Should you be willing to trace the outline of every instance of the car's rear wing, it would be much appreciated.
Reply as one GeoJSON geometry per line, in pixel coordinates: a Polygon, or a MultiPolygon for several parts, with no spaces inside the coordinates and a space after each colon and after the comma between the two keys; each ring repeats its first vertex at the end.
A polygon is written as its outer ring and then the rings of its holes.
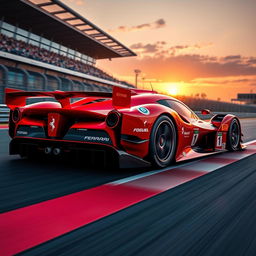
{"type": "Polygon", "coordinates": [[[156,91],[144,90],[132,88],[127,88],[119,87],[115,86],[114,88],[113,86],[113,106],[115,107],[130,108],[131,104],[131,96],[140,94],[149,93],[157,93],[156,91]]]}
{"type": "Polygon", "coordinates": [[[112,93],[102,92],[85,92],[69,91],[63,92],[65,91],[40,92],[36,91],[26,91],[7,88],[5,90],[5,104],[11,109],[13,109],[17,107],[21,107],[26,105],[26,99],[39,97],[40,98],[48,98],[46,97],[55,98],[61,104],[62,108],[69,108],[70,106],[70,98],[78,98],[93,97],[97,97],[112,98],[112,93]]]}
{"type": "Polygon", "coordinates": [[[113,93],[101,92],[89,92],[67,91],[54,91],[48,92],[30,91],[26,91],[8,88],[5,89],[5,103],[9,108],[13,110],[17,107],[21,107],[26,105],[26,99],[29,98],[48,98],[46,97],[54,98],[61,104],[62,108],[70,108],[70,98],[78,98],[95,97],[112,98],[112,103],[114,107],[121,108],[129,108],[131,105],[131,96],[134,95],[144,93],[157,93],[153,91],[140,90],[131,88],[126,88],[114,86],[113,89],[113,93]]]}

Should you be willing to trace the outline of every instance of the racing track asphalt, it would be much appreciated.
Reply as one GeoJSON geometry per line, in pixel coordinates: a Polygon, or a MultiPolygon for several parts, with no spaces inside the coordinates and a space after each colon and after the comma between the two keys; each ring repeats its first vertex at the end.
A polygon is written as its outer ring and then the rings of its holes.
{"type": "MultiPolygon", "coordinates": [[[[23,207],[51,199],[87,189],[147,171],[146,169],[120,169],[122,170],[114,169],[106,170],[106,169],[90,167],[86,167],[86,162],[77,163],[71,159],[55,161],[33,160],[22,159],[18,156],[8,156],[8,148],[9,138],[6,130],[0,130],[0,213],[23,207]]],[[[242,126],[245,142],[249,140],[256,139],[255,126],[256,128],[256,119],[242,119],[242,126]]]]}
{"type": "Polygon", "coordinates": [[[207,255],[211,256],[243,255],[254,256],[256,252],[256,165],[256,155],[250,157],[179,186],[107,217],[31,249],[20,255],[65,256],[96,255],[127,256],[131,255],[165,256],[194,256],[207,255]]]}
{"type": "MultiPolygon", "coordinates": [[[[239,255],[247,251],[246,255],[255,255],[256,249],[256,242],[253,238],[256,234],[255,201],[255,187],[256,155],[245,159],[163,193],[159,195],[81,228],[70,233],[31,249],[24,253],[28,255],[153,255],[206,255],[239,255]]],[[[59,162],[30,161],[13,156],[8,156],[8,139],[6,131],[0,131],[0,211],[4,212],[79,191],[136,174],[145,170],[104,170],[84,167],[79,165],[74,167],[72,162],[59,162]]],[[[255,139],[256,119],[244,119],[242,122],[245,141],[255,139]]]]}
{"type": "Polygon", "coordinates": [[[55,198],[101,185],[113,181],[143,172],[143,169],[126,169],[122,170],[112,169],[104,169],[92,167],[86,167],[86,163],[81,162],[83,159],[78,163],[72,159],[52,160],[38,159],[34,160],[28,159],[22,159],[18,156],[8,156],[8,147],[9,139],[7,135],[7,131],[0,130],[0,213],[12,210],[55,198]]]}

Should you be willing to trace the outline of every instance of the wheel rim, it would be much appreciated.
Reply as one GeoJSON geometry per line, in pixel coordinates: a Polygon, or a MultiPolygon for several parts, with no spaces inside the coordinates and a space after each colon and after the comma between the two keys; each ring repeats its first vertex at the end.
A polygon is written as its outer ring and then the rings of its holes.
{"type": "Polygon", "coordinates": [[[240,137],[239,126],[237,122],[234,122],[231,127],[231,145],[233,148],[237,148],[238,146],[240,137]]]}
{"type": "Polygon", "coordinates": [[[163,162],[167,160],[172,152],[173,148],[173,129],[174,129],[171,124],[167,121],[162,121],[158,126],[156,130],[155,137],[155,141],[154,139],[155,145],[155,149],[156,157],[157,157],[159,161],[163,162]]]}

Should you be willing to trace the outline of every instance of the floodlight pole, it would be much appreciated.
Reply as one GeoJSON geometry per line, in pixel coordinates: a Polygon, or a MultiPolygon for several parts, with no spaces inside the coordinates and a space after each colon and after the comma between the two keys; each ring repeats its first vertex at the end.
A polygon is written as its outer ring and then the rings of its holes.
{"type": "Polygon", "coordinates": [[[138,85],[138,77],[141,72],[141,70],[137,69],[134,70],[135,74],[135,86],[137,89],[138,85]]]}

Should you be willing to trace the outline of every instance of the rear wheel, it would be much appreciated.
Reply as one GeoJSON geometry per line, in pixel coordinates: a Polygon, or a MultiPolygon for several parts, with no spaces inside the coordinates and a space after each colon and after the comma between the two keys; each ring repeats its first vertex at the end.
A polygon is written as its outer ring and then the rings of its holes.
{"type": "Polygon", "coordinates": [[[159,117],[155,123],[152,129],[152,131],[150,137],[150,143],[149,156],[151,161],[154,166],[163,168],[169,165],[170,165],[170,163],[174,162],[176,150],[177,142],[177,134],[175,126],[172,120],[167,116],[163,115],[163,116],[159,117]]]}
{"type": "Polygon", "coordinates": [[[227,149],[230,151],[234,151],[240,149],[241,133],[240,127],[239,123],[237,119],[233,119],[230,125],[227,135],[227,149]]]}

